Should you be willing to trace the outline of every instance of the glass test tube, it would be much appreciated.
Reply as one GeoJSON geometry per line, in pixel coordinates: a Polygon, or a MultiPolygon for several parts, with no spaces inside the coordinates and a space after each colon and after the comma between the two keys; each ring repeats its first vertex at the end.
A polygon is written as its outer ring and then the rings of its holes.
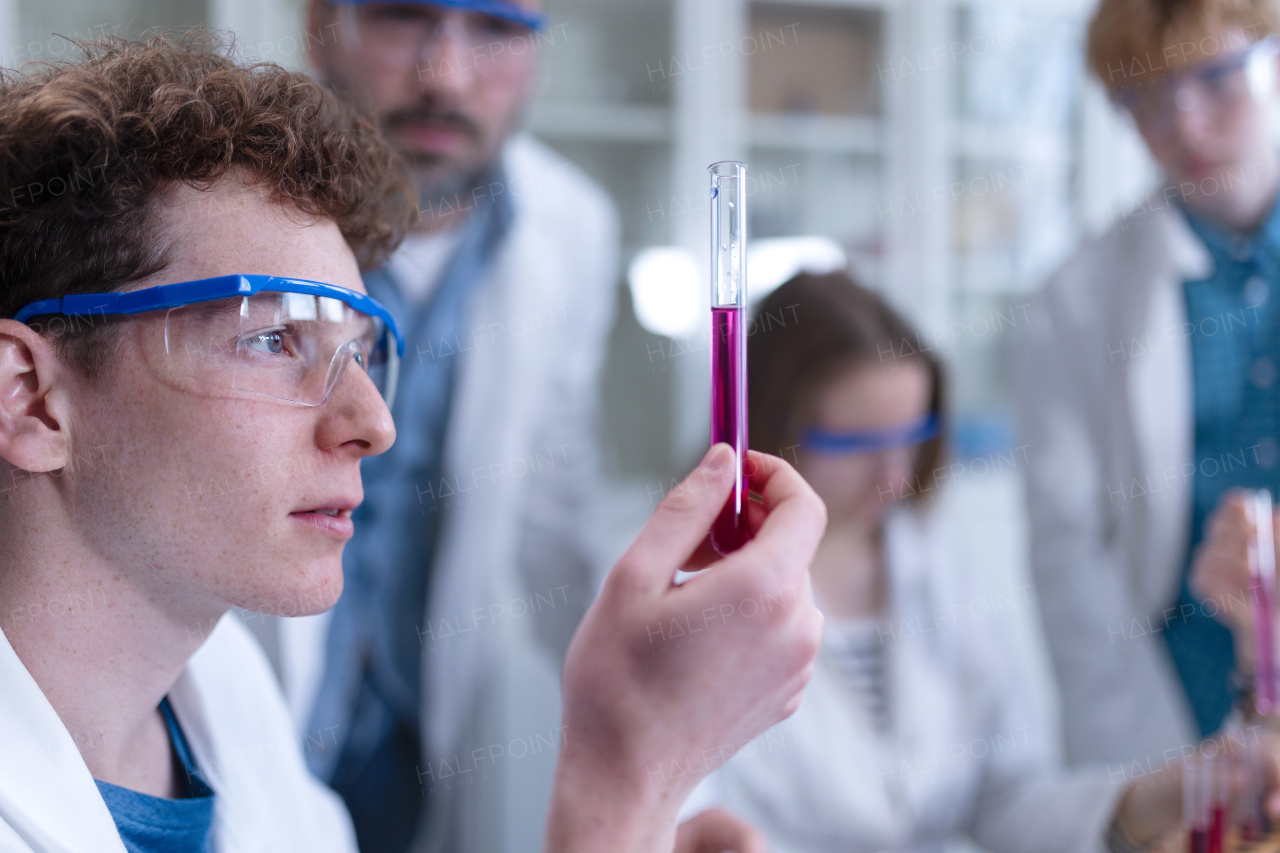
{"type": "Polygon", "coordinates": [[[1239,840],[1245,842],[1259,842],[1271,830],[1265,809],[1268,773],[1267,761],[1256,739],[1247,745],[1241,763],[1245,772],[1243,783],[1236,794],[1233,812],[1234,822],[1237,827],[1239,840]]]}
{"type": "Polygon", "coordinates": [[[1230,769],[1224,755],[1219,754],[1216,760],[1210,762],[1210,822],[1208,842],[1208,853],[1226,853],[1225,848],[1227,827],[1230,820],[1230,794],[1229,785],[1230,769]]]}
{"type": "Polygon", "coordinates": [[[1264,488],[1252,492],[1247,504],[1254,527],[1254,534],[1249,544],[1248,555],[1251,581],[1250,588],[1255,630],[1255,697],[1255,708],[1259,714],[1268,715],[1280,711],[1280,687],[1277,683],[1274,613],[1275,583],[1275,548],[1272,521],[1272,502],[1270,492],[1264,488]]]}
{"type": "Polygon", "coordinates": [[[711,443],[726,442],[735,450],[735,480],[733,490],[712,529],[711,542],[717,552],[724,555],[740,548],[749,538],[747,515],[748,490],[744,470],[747,447],[747,407],[745,317],[746,295],[746,164],[735,161],[720,161],[709,166],[712,252],[711,261],[711,443]]]}
{"type": "Polygon", "coordinates": [[[1184,763],[1182,781],[1183,809],[1183,826],[1187,834],[1187,853],[1209,853],[1212,818],[1211,796],[1212,786],[1212,763],[1203,754],[1195,754],[1184,763]]]}

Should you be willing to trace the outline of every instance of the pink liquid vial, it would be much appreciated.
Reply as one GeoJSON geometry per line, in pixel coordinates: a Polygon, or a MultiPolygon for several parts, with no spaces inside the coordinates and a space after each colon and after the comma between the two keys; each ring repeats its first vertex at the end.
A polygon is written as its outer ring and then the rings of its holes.
{"type": "Polygon", "coordinates": [[[1254,526],[1254,534],[1248,546],[1248,557],[1250,572],[1250,597],[1255,629],[1254,667],[1255,671],[1254,698],[1256,711],[1262,715],[1269,715],[1280,711],[1280,687],[1277,682],[1274,613],[1275,585],[1275,548],[1272,521],[1272,502],[1270,493],[1265,488],[1253,491],[1248,505],[1254,526]]]}
{"type": "Polygon", "coordinates": [[[747,519],[748,489],[744,468],[748,443],[747,431],[746,318],[746,165],[736,161],[723,161],[710,165],[711,197],[711,443],[727,442],[735,451],[735,476],[733,488],[711,531],[711,543],[718,553],[725,556],[739,548],[751,538],[747,519]]]}
{"type": "MultiPolygon", "coordinates": [[[[1233,795],[1230,782],[1221,786],[1220,796],[1233,800],[1226,811],[1228,825],[1235,827],[1240,842],[1257,842],[1262,840],[1269,830],[1265,807],[1266,793],[1269,789],[1269,761],[1264,757],[1260,741],[1254,741],[1236,761],[1236,778],[1238,782],[1233,795]]],[[[1230,727],[1227,731],[1228,738],[1233,735],[1230,727]]]]}
{"type": "Polygon", "coordinates": [[[1227,811],[1225,807],[1220,805],[1214,805],[1212,813],[1211,822],[1208,835],[1207,847],[1208,853],[1225,853],[1224,849],[1227,821],[1227,811]]]}
{"type": "Polygon", "coordinates": [[[742,546],[749,538],[746,515],[747,487],[742,463],[747,448],[745,372],[743,362],[744,311],[738,308],[712,308],[712,382],[711,443],[725,442],[734,448],[737,458],[734,487],[729,499],[713,526],[712,544],[720,554],[727,554],[742,546]]]}

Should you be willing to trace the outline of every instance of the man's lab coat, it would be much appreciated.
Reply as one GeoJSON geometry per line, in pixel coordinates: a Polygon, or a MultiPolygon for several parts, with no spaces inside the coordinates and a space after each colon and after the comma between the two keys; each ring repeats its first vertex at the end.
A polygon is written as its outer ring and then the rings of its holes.
{"type": "MultiPolygon", "coordinates": [[[[214,853],[355,853],[356,845],[348,814],[338,797],[310,776],[273,672],[254,639],[234,615],[226,615],[197,650],[168,696],[206,783],[215,791],[214,853]]],[[[113,820],[71,736],[5,637],[0,632],[0,853],[126,853],[113,820]]]]}
{"type": "MultiPolygon", "coordinates": [[[[890,574],[890,613],[877,629],[886,646],[885,678],[891,722],[889,732],[880,734],[848,677],[833,663],[831,644],[826,640],[797,713],[745,746],[697,789],[686,806],[686,814],[719,804],[754,824],[768,837],[774,853],[952,853],[971,850],[970,840],[991,853],[1104,853],[1106,833],[1123,786],[1114,784],[1105,768],[1063,774],[1051,704],[1037,689],[1033,657],[1019,643],[1015,626],[1035,604],[1027,585],[1009,586],[982,580],[980,565],[956,557],[957,537],[948,535],[935,507],[933,511],[898,510],[887,520],[884,558],[890,574]]],[[[691,769],[675,764],[657,771],[673,776],[691,769]]],[[[718,757],[695,757],[693,770],[718,757]]]]}
{"type": "Polygon", "coordinates": [[[1211,274],[1212,258],[1165,193],[1159,193],[1072,257],[1035,299],[1018,364],[1017,395],[1028,458],[1027,479],[1032,567],[1062,701],[1067,761],[1106,761],[1130,768],[1157,768],[1178,757],[1177,747],[1198,740],[1191,710],[1160,631],[1171,620],[1187,549],[1193,492],[1193,395],[1183,282],[1211,274]]]}
{"type": "MultiPolygon", "coordinates": [[[[553,771],[560,748],[572,734],[560,726],[559,676],[569,639],[594,594],[602,562],[591,514],[596,505],[598,380],[614,315],[619,239],[616,213],[604,192],[571,164],[530,137],[510,140],[503,154],[508,183],[487,191],[509,193],[516,209],[511,231],[476,294],[462,340],[445,451],[445,461],[444,514],[420,637],[423,645],[423,762],[418,773],[427,802],[429,833],[414,846],[415,851],[540,851],[553,771]]],[[[281,637],[282,675],[298,720],[305,721],[322,655],[323,634],[312,621],[286,619],[281,637]]]]}

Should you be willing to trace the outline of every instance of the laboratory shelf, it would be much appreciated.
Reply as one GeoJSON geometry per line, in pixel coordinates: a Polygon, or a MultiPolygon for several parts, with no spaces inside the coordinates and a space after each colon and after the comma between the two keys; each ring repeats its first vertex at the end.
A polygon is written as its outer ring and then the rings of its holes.
{"type": "Polygon", "coordinates": [[[530,115],[528,125],[530,130],[536,134],[547,137],[597,141],[660,142],[668,141],[671,133],[670,109],[661,106],[583,103],[551,103],[541,102],[530,115]]]}
{"type": "Polygon", "coordinates": [[[1035,15],[1058,14],[1079,18],[1087,18],[1096,4],[1096,0],[937,0],[941,5],[953,8],[986,8],[1004,11],[1017,11],[1030,13],[1035,15]]]}
{"type": "Polygon", "coordinates": [[[988,122],[971,120],[952,122],[950,131],[953,150],[956,155],[974,159],[1005,159],[1054,163],[1068,162],[1072,156],[1071,141],[1060,128],[1015,125],[1001,122],[988,122]]]}
{"type": "Polygon", "coordinates": [[[783,148],[861,154],[879,154],[883,149],[883,121],[875,118],[861,117],[843,117],[820,115],[798,115],[771,113],[755,113],[748,117],[747,137],[750,145],[763,148],[783,148]]]}
{"type": "Polygon", "coordinates": [[[797,7],[805,9],[843,9],[886,10],[895,9],[904,5],[903,0],[766,0],[769,6],[779,6],[797,7]]]}

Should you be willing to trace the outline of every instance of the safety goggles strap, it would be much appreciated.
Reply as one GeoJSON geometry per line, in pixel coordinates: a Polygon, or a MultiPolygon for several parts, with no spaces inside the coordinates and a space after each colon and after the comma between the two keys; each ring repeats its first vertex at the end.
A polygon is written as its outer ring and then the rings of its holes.
{"type": "Polygon", "coordinates": [[[862,453],[883,451],[919,444],[937,437],[940,433],[940,419],[936,413],[932,413],[918,420],[904,425],[878,429],[841,432],[828,431],[813,427],[806,429],[802,437],[802,446],[806,449],[822,453],[862,453]]]}

